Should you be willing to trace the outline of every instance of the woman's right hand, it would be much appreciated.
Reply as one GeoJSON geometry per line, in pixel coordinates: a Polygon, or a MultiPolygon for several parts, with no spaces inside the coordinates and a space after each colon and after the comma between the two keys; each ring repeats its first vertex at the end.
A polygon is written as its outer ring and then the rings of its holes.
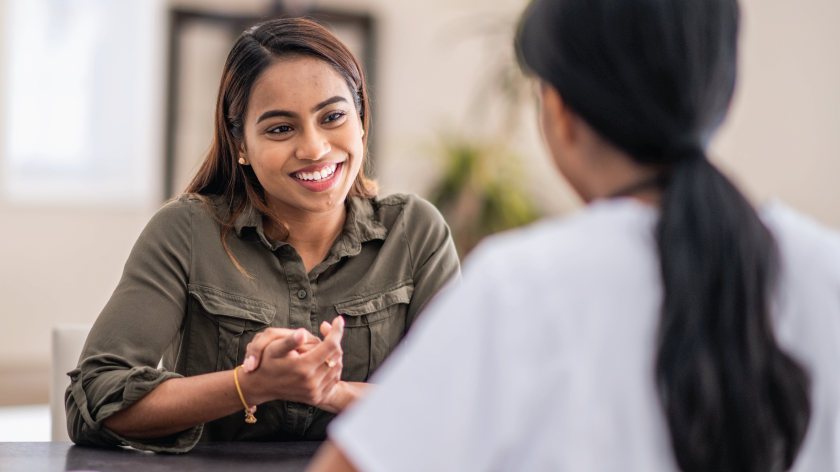
{"type": "Polygon", "coordinates": [[[248,404],[258,404],[278,399],[316,405],[320,404],[330,398],[339,382],[343,365],[342,361],[343,353],[340,343],[343,335],[344,321],[340,316],[333,321],[332,325],[326,324],[322,330],[325,335],[324,341],[312,342],[309,336],[313,336],[304,329],[293,330],[290,335],[281,337],[270,342],[263,348],[259,367],[251,371],[244,371],[240,379],[244,395],[248,404]]]}
{"type": "Polygon", "coordinates": [[[303,328],[296,330],[285,328],[268,328],[258,333],[246,347],[245,360],[243,364],[243,371],[248,372],[256,370],[259,366],[265,349],[269,344],[277,340],[287,338],[297,331],[303,332],[304,340],[296,350],[301,353],[311,350],[316,345],[322,341],[303,328]]]}

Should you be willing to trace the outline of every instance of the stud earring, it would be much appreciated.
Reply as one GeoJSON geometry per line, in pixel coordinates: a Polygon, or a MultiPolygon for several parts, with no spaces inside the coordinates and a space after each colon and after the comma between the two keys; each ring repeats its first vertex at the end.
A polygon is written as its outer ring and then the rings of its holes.
{"type": "Polygon", "coordinates": [[[364,137],[365,131],[362,127],[361,132],[361,137],[364,137]]]}
{"type": "Polygon", "coordinates": [[[240,157],[238,160],[238,163],[242,165],[246,165],[246,162],[244,158],[240,157]]]}

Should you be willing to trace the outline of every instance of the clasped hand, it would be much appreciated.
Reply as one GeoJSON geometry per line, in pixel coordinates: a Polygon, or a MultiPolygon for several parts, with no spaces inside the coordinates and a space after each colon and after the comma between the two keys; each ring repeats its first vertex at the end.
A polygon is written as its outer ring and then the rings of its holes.
{"type": "Polygon", "coordinates": [[[343,363],[343,354],[341,343],[344,327],[344,320],[339,316],[334,319],[332,324],[324,321],[319,328],[324,337],[323,341],[302,328],[295,330],[280,328],[269,328],[257,334],[246,350],[243,379],[249,385],[245,390],[246,400],[250,403],[258,404],[277,399],[304,403],[312,405],[328,411],[336,412],[341,409],[335,400],[338,393],[343,363]]]}

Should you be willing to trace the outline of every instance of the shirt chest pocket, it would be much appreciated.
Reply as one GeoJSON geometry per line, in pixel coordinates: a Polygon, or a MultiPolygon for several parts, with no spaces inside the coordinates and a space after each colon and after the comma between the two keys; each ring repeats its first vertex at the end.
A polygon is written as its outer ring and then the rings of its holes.
{"type": "Polygon", "coordinates": [[[190,319],[189,359],[187,363],[187,375],[191,375],[231,369],[240,363],[245,350],[245,346],[257,332],[267,328],[275,316],[276,308],[268,303],[232,294],[200,285],[189,284],[190,301],[189,305],[190,319]]]}
{"type": "Polygon", "coordinates": [[[379,293],[336,304],[335,309],[339,315],[343,315],[345,322],[345,330],[342,342],[344,353],[344,369],[341,380],[352,381],[367,381],[404,336],[406,331],[406,315],[414,288],[413,283],[409,280],[379,293]]]}

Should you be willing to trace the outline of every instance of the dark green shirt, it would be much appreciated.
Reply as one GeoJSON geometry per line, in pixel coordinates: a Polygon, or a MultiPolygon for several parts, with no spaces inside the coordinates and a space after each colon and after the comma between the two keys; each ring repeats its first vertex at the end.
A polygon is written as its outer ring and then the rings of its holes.
{"type": "Polygon", "coordinates": [[[235,266],[223,248],[219,223],[198,197],[186,195],[165,205],[150,221],[133,248],[117,288],[92,328],[76,370],[69,373],[72,382],[65,395],[69,435],[76,444],[105,445],[126,444],[146,450],[178,452],[188,451],[199,440],[320,440],[326,438],[326,426],[334,415],[305,404],[277,400],[258,406],[256,424],[246,424],[242,412],[163,438],[143,441],[123,438],[101,424],[105,418],[132,405],[166,379],[232,369],[243,362],[246,346],[256,333],[268,327],[305,328],[320,338],[319,324],[342,314],[347,323],[342,343],[344,354],[343,381],[367,381],[405,334],[424,306],[450,278],[460,276],[456,251],[444,220],[431,204],[415,196],[394,195],[376,200],[348,197],[345,226],[324,260],[307,274],[301,257],[291,245],[268,239],[263,231],[261,215],[251,207],[240,215],[227,239],[231,252],[252,278],[245,277],[235,266]]]}

